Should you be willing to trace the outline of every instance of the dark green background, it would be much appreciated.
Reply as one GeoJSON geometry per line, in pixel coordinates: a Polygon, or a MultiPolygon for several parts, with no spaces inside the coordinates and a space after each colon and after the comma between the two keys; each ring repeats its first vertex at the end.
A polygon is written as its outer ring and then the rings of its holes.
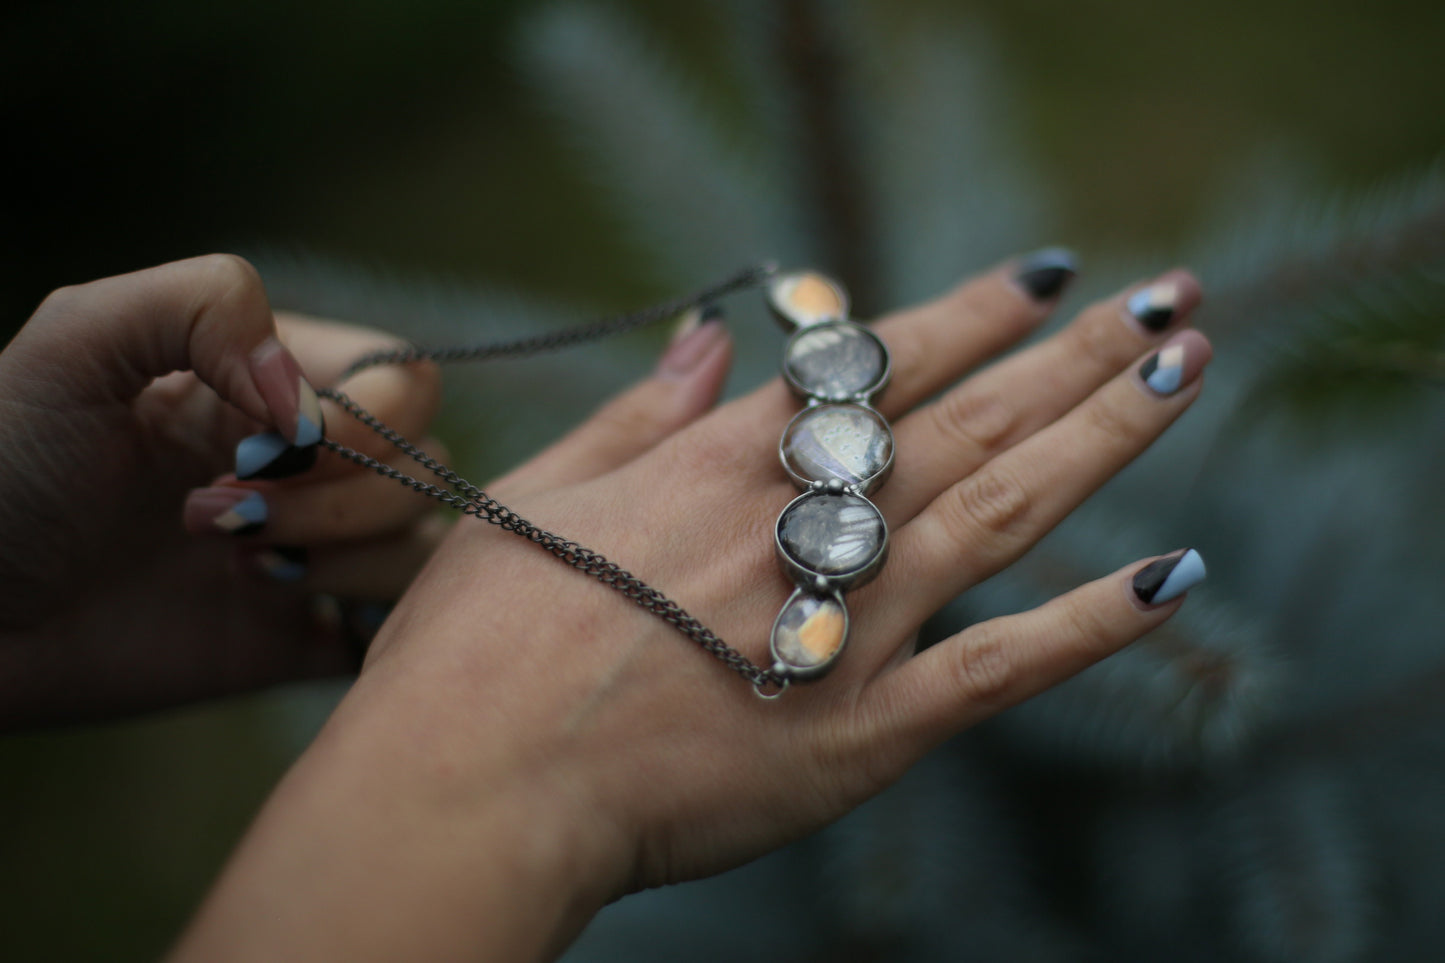
{"type": "MultiPolygon", "coordinates": [[[[11,4],[0,22],[0,99],[11,167],[0,274],[0,304],[9,330],[53,287],[210,250],[290,245],[380,268],[511,285],[610,307],[654,294],[646,267],[618,236],[596,185],[517,77],[507,53],[511,31],[531,5],[519,2],[305,3],[265,1],[238,6],[159,2],[11,4]]],[[[1445,142],[1445,85],[1439,64],[1445,8],[1424,4],[1240,0],[1173,7],[1136,1],[1097,5],[1021,0],[993,7],[895,0],[884,8],[897,17],[961,17],[986,29],[1022,106],[1008,126],[1052,184],[1067,241],[1089,252],[1169,248],[1209,216],[1206,200],[1241,158],[1273,149],[1329,185],[1356,186],[1430,162],[1445,142]]],[[[143,959],[155,955],[175,932],[296,747],[285,733],[306,727],[290,715],[313,703],[281,693],[94,729],[12,736],[0,741],[0,880],[0,959],[143,959]]],[[[709,6],[640,1],[629,3],[676,58],[697,70],[720,102],[732,99],[709,6]]]]}

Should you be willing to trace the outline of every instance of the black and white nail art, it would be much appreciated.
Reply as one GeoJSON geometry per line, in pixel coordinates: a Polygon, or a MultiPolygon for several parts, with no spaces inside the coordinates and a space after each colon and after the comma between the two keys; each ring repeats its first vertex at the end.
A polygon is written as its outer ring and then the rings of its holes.
{"type": "Polygon", "coordinates": [[[274,432],[266,432],[245,437],[237,446],[235,460],[235,474],[238,479],[279,479],[293,476],[308,470],[316,463],[319,448],[315,445],[300,447],[292,445],[281,434],[274,432]]]}
{"type": "Polygon", "coordinates": [[[1153,355],[1140,367],[1140,376],[1148,387],[1159,395],[1170,395],[1178,391],[1183,382],[1185,347],[1181,344],[1170,344],[1153,355]]]}
{"type": "Polygon", "coordinates": [[[1206,578],[1207,572],[1202,558],[1195,549],[1186,549],[1152,562],[1135,575],[1132,583],[1135,594],[1144,604],[1157,605],[1172,601],[1206,578]]]}
{"type": "Polygon", "coordinates": [[[1131,315],[1145,328],[1154,332],[1163,331],[1173,319],[1176,313],[1180,290],[1178,283],[1167,281],[1151,285],[1136,292],[1127,299],[1127,308],[1131,315]]]}
{"type": "Polygon", "coordinates": [[[1063,248],[1047,248],[1026,256],[1019,264],[1014,280],[1036,300],[1046,301],[1058,296],[1077,272],[1077,259],[1071,251],[1063,248]]]}

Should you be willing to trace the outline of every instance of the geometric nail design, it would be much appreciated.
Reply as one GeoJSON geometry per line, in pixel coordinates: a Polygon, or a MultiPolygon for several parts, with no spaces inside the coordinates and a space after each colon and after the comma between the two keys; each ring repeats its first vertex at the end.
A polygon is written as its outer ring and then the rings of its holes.
{"type": "Polygon", "coordinates": [[[721,321],[723,311],[715,305],[710,304],[687,312],[671,339],[668,347],[658,362],[657,373],[665,379],[680,380],[692,372],[711,353],[714,346],[726,339],[721,321]]]}
{"type": "Polygon", "coordinates": [[[1165,329],[1174,317],[1180,292],[1179,285],[1172,281],[1165,281],[1144,288],[1131,295],[1127,301],[1127,308],[1131,315],[1145,328],[1154,332],[1159,332],[1165,329]]]}
{"type": "Polygon", "coordinates": [[[297,422],[294,437],[294,444],[299,447],[308,447],[316,445],[322,440],[324,432],[324,421],[318,397],[315,391],[305,379],[298,377],[297,386],[298,408],[297,422]]]}
{"type": "Polygon", "coordinates": [[[1182,386],[1184,373],[1185,349],[1184,344],[1169,344],[1144,362],[1140,369],[1140,375],[1144,382],[1157,394],[1166,396],[1175,393],[1182,386]]]}
{"type": "Polygon", "coordinates": [[[253,562],[260,572],[278,581],[287,582],[294,582],[304,578],[307,572],[307,563],[308,554],[305,548],[288,546],[274,546],[258,552],[252,556],[253,562]]]}
{"type": "Polygon", "coordinates": [[[1036,300],[1046,301],[1056,297],[1077,273],[1077,259],[1073,252],[1063,248],[1054,247],[1041,250],[1021,258],[1014,280],[1036,300]]]}
{"type": "Polygon", "coordinates": [[[324,423],[318,397],[306,379],[294,355],[274,336],[268,338],[251,353],[249,364],[254,382],[270,413],[274,426],[293,443],[301,448],[321,442],[324,432],[324,423]]]}
{"type": "Polygon", "coordinates": [[[310,469],[316,462],[319,448],[314,444],[302,447],[294,446],[277,432],[265,432],[245,437],[236,447],[235,472],[237,479],[275,479],[291,477],[310,469]]]}
{"type": "Polygon", "coordinates": [[[264,497],[258,492],[249,492],[246,497],[212,520],[212,524],[221,531],[234,535],[245,535],[254,533],[263,527],[268,517],[268,509],[264,497]]]}
{"type": "Polygon", "coordinates": [[[1203,559],[1195,549],[1186,549],[1157,560],[1151,563],[1135,575],[1132,583],[1135,594],[1143,603],[1157,605],[1174,600],[1194,586],[1205,580],[1207,572],[1203,559]]]}

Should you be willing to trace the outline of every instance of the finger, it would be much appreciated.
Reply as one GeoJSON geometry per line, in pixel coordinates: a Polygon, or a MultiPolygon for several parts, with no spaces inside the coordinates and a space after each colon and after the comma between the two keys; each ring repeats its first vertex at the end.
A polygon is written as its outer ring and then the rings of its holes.
{"type": "MultiPolygon", "coordinates": [[[[1073,254],[1061,249],[1048,249],[1000,264],[985,274],[964,282],[937,300],[883,317],[872,326],[888,347],[891,363],[891,381],[875,403],[884,416],[896,418],[1025,337],[1048,317],[1061,292],[1075,274],[1073,254]]],[[[753,394],[739,410],[750,421],[770,423],[796,410],[796,404],[779,378],[753,394]]]]}
{"type": "Polygon", "coordinates": [[[712,408],[722,390],[732,357],[732,344],[728,331],[715,311],[690,313],[650,377],[611,400],[572,432],[488,488],[506,498],[587,480],[624,465],[712,408]]]}
{"type": "Polygon", "coordinates": [[[295,358],[277,340],[275,322],[259,275],[244,259],[229,255],[209,255],[59,290],[47,298],[15,344],[44,350],[49,357],[62,352],[75,376],[66,386],[72,401],[130,402],[157,378],[176,371],[192,371],[225,400],[295,444],[313,444],[321,435],[316,397],[295,358]]]}
{"type": "MultiPolygon", "coordinates": [[[[439,369],[432,361],[368,367],[333,386],[389,427],[408,437],[425,432],[441,404],[441,382],[439,369]]],[[[285,314],[281,333],[305,364],[306,374],[319,384],[331,385],[356,359],[368,353],[400,346],[403,342],[385,333],[334,322],[285,314]]],[[[301,476],[308,483],[354,473],[356,465],[330,451],[299,452],[265,433],[244,438],[237,447],[236,472],[241,479],[286,479],[301,476]]],[[[321,399],[328,439],[385,462],[396,455],[396,448],[329,399],[321,399]]]]}
{"type": "Polygon", "coordinates": [[[1200,286],[1189,272],[1176,269],[1093,305],[1058,334],[977,374],[932,403],[904,417],[894,427],[897,460],[891,482],[876,501],[890,518],[908,519],[951,484],[1067,412],[1185,320],[1200,302],[1200,286]]]}
{"type": "MultiPolygon", "coordinates": [[[[310,480],[291,485],[264,483],[239,483],[230,477],[211,486],[190,492],[182,515],[188,532],[198,535],[250,536],[256,541],[278,544],[315,546],[324,543],[373,538],[402,530],[436,509],[436,504],[396,480],[353,467],[352,473],[332,479],[310,480]]],[[[428,437],[418,446],[430,456],[445,463],[450,455],[437,439],[428,437]]],[[[397,452],[387,464],[415,478],[420,466],[397,452]]]]}
{"type": "Polygon", "coordinates": [[[1170,618],[1183,603],[1184,593],[1204,579],[1205,567],[1197,552],[1187,549],[1152,561],[1140,562],[1060,596],[1038,609],[977,624],[930,648],[879,679],[866,694],[859,716],[870,743],[886,745],[898,736],[920,750],[1064,680],[1140,638],[1170,618]]]}
{"type": "Polygon", "coordinates": [[[286,583],[299,593],[325,593],[345,598],[390,601],[400,596],[433,553],[452,524],[447,517],[433,514],[423,519],[405,532],[394,536],[312,550],[293,546],[244,547],[239,550],[243,567],[259,579],[286,583]]]}
{"type": "Polygon", "coordinates": [[[1075,274],[1073,254],[1059,249],[1048,249],[998,266],[987,273],[962,284],[938,300],[882,318],[873,328],[888,346],[892,368],[890,385],[879,398],[878,409],[891,418],[906,411],[1024,338],[1048,317],[1063,289],[1075,274]]]}
{"type": "Polygon", "coordinates": [[[897,531],[893,572],[899,574],[899,594],[920,611],[933,611],[959,592],[1013,562],[1110,477],[1140,453],[1191,404],[1203,384],[1200,377],[1213,352],[1206,337],[1193,329],[1179,332],[1138,365],[1113,379],[1065,416],[994,459],[938,496],[914,521],[897,531]]]}

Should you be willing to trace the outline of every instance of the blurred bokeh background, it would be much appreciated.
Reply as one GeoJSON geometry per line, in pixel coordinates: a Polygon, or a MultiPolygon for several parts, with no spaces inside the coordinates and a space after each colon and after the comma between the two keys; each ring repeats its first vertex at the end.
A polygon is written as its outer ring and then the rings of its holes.
{"type": "MultiPolygon", "coordinates": [[[[795,959],[1435,960],[1445,928],[1433,912],[1445,887],[1445,607],[1441,600],[1445,450],[1445,68],[1445,8],[1428,4],[1218,0],[1205,6],[1024,0],[991,5],[925,0],[727,2],[259,2],[246,3],[11,3],[0,16],[0,112],[11,148],[0,293],[7,333],[54,287],[210,250],[235,250],[257,261],[279,304],[363,320],[427,340],[472,340],[575,322],[691,289],[763,257],[828,269],[850,286],[864,315],[937,291],[971,270],[1030,247],[1063,242],[1081,253],[1086,272],[1068,306],[1181,261],[1199,269],[1212,300],[1199,321],[1221,344],[1207,405],[1020,569],[949,608],[935,631],[1029,604],[1140,555],[1194,543],[1210,558],[1213,578],[1176,630],[951,746],[857,817],[737,877],[625,900],[576,948],[577,959],[751,959],[729,909],[760,921],[769,953],[795,959]]],[[[0,738],[0,959],[153,959],[181,925],[251,815],[342,689],[304,687],[107,726],[0,738]]],[[[655,333],[523,370],[452,371],[446,433],[476,478],[511,462],[647,367],[662,338],[655,333]],[[567,384],[498,413],[539,374],[567,384]]],[[[754,305],[738,305],[739,389],[768,374],[777,340],[754,305]]]]}

